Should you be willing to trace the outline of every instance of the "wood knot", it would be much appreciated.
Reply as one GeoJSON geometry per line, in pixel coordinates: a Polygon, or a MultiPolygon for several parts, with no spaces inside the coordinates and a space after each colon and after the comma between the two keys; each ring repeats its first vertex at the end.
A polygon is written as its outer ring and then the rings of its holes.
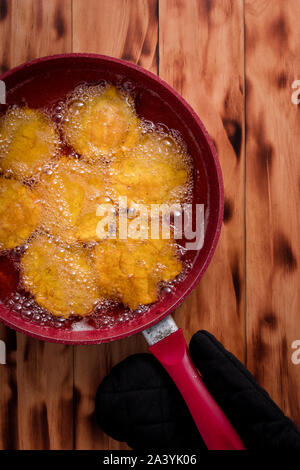
{"type": "Polygon", "coordinates": [[[228,223],[231,219],[233,215],[233,205],[231,201],[227,198],[225,198],[224,205],[224,211],[223,220],[224,224],[228,223]]]}
{"type": "Polygon", "coordinates": [[[237,159],[239,162],[240,158],[242,139],[242,129],[240,124],[237,120],[231,119],[223,119],[223,124],[229,140],[233,148],[237,159]]]}
{"type": "Polygon", "coordinates": [[[274,260],[275,264],[283,269],[288,272],[292,272],[296,270],[297,266],[297,260],[293,252],[290,241],[288,240],[286,236],[282,234],[278,234],[275,238],[274,243],[274,260]]]}

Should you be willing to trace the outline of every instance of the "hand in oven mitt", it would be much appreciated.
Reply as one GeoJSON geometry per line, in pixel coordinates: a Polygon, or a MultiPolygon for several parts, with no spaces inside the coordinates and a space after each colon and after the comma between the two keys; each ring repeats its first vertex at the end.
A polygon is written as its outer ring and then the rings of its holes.
{"type": "MultiPolygon", "coordinates": [[[[98,388],[95,411],[97,420],[101,428],[114,439],[127,442],[130,447],[136,450],[157,450],[191,448],[206,449],[186,405],[172,380],[154,357],[149,354],[137,354],[129,357],[114,367],[98,388]]],[[[189,347],[191,358],[200,372],[209,391],[223,410],[239,434],[247,449],[300,450],[300,434],[295,424],[283,414],[264,389],[259,386],[254,378],[238,359],[224,348],[213,335],[204,330],[198,332],[192,337],[189,347]]]]}

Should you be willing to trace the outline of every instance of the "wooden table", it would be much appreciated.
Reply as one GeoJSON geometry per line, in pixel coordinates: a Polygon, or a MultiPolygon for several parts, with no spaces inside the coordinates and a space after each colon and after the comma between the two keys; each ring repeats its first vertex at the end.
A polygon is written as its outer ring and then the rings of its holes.
{"type": "MultiPolygon", "coordinates": [[[[187,339],[200,328],[208,329],[244,362],[283,410],[300,425],[300,366],[292,362],[292,342],[300,339],[300,221],[298,215],[300,203],[300,106],[292,103],[292,83],[300,77],[299,0],[123,0],[0,0],[0,65],[2,71],[36,57],[67,52],[92,52],[116,56],[138,64],[158,74],[181,93],[195,109],[205,124],[216,145],[223,171],[225,186],[225,212],[221,239],[213,260],[201,283],[175,314],[176,320],[183,328],[187,339]]],[[[141,335],[112,344],[83,347],[73,347],[42,343],[0,326],[0,339],[7,341],[8,364],[0,366],[0,449],[125,449],[125,445],[112,440],[97,427],[93,417],[94,399],[97,386],[114,365],[130,354],[147,350],[141,335]]]]}

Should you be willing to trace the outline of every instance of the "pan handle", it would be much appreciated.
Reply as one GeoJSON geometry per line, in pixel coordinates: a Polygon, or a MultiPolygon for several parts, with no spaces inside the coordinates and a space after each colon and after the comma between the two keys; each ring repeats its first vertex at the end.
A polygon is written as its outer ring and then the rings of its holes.
{"type": "Polygon", "coordinates": [[[187,345],[181,329],[179,329],[152,346],[149,347],[149,351],[155,356],[172,378],[182,395],[191,413],[197,427],[205,443],[209,450],[245,450],[245,447],[237,433],[222,410],[209,393],[192,362],[188,352],[187,345]]]}

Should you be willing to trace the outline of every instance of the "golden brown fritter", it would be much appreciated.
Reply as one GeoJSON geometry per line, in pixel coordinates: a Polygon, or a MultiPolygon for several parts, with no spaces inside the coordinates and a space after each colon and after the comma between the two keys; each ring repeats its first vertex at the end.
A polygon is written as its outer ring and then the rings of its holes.
{"type": "Polygon", "coordinates": [[[11,249],[25,242],[36,228],[39,221],[40,211],[40,207],[37,196],[30,188],[12,179],[0,178],[0,250],[11,249]]]}
{"type": "Polygon", "coordinates": [[[53,125],[45,114],[41,112],[27,108],[22,108],[12,107],[4,116],[0,118],[0,168],[3,172],[13,174],[18,180],[30,179],[38,175],[56,154],[59,142],[59,138],[53,125]]]}
{"type": "Polygon", "coordinates": [[[94,258],[98,279],[100,291],[103,297],[116,300],[134,310],[141,304],[145,305],[155,302],[158,297],[158,284],[162,281],[171,281],[182,271],[182,265],[177,256],[176,248],[173,242],[169,240],[136,240],[128,239],[125,241],[111,239],[98,243],[94,249],[94,258]]]}
{"type": "Polygon", "coordinates": [[[122,148],[125,149],[131,148],[136,144],[139,134],[139,121],[136,115],[133,104],[129,97],[121,94],[114,86],[109,85],[106,87],[83,87],[79,90],[75,91],[68,103],[62,128],[65,139],[73,148],[87,160],[95,160],[104,155],[110,155],[122,148]]]}
{"type": "Polygon", "coordinates": [[[48,174],[43,175],[37,187],[37,191],[40,197],[42,206],[42,225],[45,230],[69,242],[81,241],[86,242],[96,240],[96,228],[100,218],[96,216],[96,211],[97,205],[105,202],[105,170],[99,167],[92,166],[84,161],[68,157],[62,157],[55,168],[48,174]]]}
{"type": "Polygon", "coordinates": [[[83,316],[91,313],[95,304],[100,298],[99,290],[97,285],[96,278],[88,252],[82,248],[73,248],[62,246],[49,238],[41,236],[36,238],[30,243],[28,248],[21,260],[21,267],[23,282],[25,289],[31,293],[39,305],[45,308],[55,315],[67,318],[71,315],[76,315],[83,316]]]}
{"type": "MultiPolygon", "coordinates": [[[[186,150],[174,134],[161,130],[152,131],[137,118],[132,98],[112,86],[79,86],[67,99],[62,115],[61,128],[66,141],[81,157],[63,156],[58,157],[59,139],[54,126],[43,113],[26,108],[12,107],[0,121],[0,171],[12,174],[16,179],[28,181],[34,178],[34,190],[12,179],[0,179],[0,249],[10,249],[29,240],[28,246],[21,260],[21,273],[25,289],[31,293],[39,304],[57,316],[86,315],[92,313],[95,304],[104,298],[116,300],[134,310],[140,305],[148,305],[158,300],[160,283],[171,281],[183,271],[174,240],[150,239],[147,210],[151,204],[178,203],[187,201],[192,181],[191,162],[186,150]],[[120,196],[126,196],[130,211],[119,209],[128,222],[128,239],[120,240],[121,222],[116,220],[117,240],[111,237],[113,225],[106,223],[104,237],[99,242],[99,223],[104,215],[97,212],[98,205],[118,203],[120,196]],[[135,204],[145,204],[145,212],[135,208],[135,204]],[[87,249],[83,243],[93,242],[87,249]]],[[[161,226],[162,218],[158,215],[154,220],[161,226]]],[[[117,214],[116,208],[111,205],[113,214],[117,214]]]]}
{"type": "Polygon", "coordinates": [[[112,191],[112,197],[116,202],[120,196],[126,196],[129,207],[133,203],[146,205],[181,202],[186,197],[191,177],[190,165],[186,154],[179,149],[172,139],[160,136],[157,134],[150,134],[143,138],[142,142],[131,151],[118,156],[114,160],[111,165],[110,172],[110,183],[112,191]]]}

